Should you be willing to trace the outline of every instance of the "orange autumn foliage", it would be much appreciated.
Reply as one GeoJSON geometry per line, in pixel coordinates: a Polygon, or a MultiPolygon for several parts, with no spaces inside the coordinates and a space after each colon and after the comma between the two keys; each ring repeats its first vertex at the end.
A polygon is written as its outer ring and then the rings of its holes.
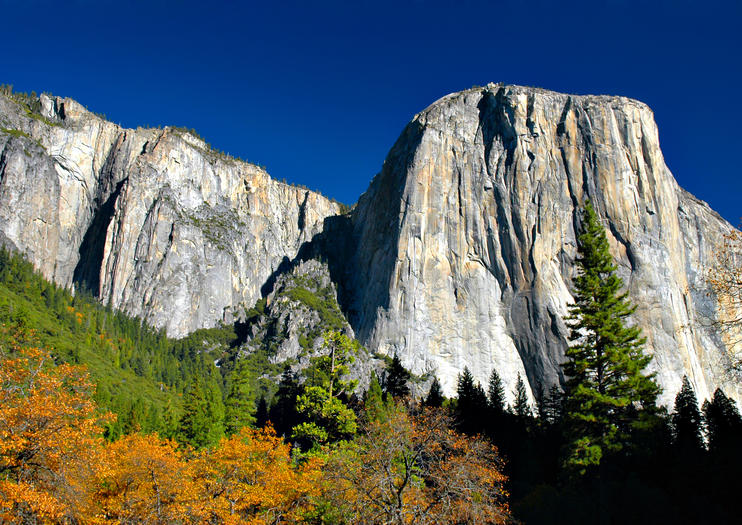
{"type": "Polygon", "coordinates": [[[270,427],[261,431],[243,427],[240,433],[222,441],[216,450],[203,452],[198,463],[207,502],[205,506],[211,523],[243,524],[274,524],[300,521],[300,516],[310,508],[312,498],[318,495],[319,480],[321,473],[319,460],[313,459],[296,468],[290,456],[290,446],[284,443],[270,427]]]}
{"type": "Polygon", "coordinates": [[[15,327],[15,333],[10,334],[11,343],[0,349],[0,515],[0,522],[53,522],[70,521],[92,512],[93,504],[89,490],[90,468],[97,460],[97,452],[102,445],[99,426],[110,417],[99,413],[91,398],[92,384],[82,368],[69,365],[53,366],[53,359],[48,351],[28,343],[34,339],[33,334],[15,327]]]}
{"type": "Polygon", "coordinates": [[[100,414],[91,397],[93,388],[83,368],[66,365],[55,366],[49,351],[25,343],[30,334],[24,331],[5,337],[12,343],[0,349],[0,523],[149,523],[154,524],[195,523],[269,524],[300,521],[303,513],[311,508],[321,473],[319,461],[311,460],[300,466],[294,464],[288,446],[270,430],[245,429],[239,434],[223,440],[218,448],[198,453],[157,436],[129,435],[113,443],[105,443],[101,437],[103,424],[113,419],[110,414],[100,414]]]}
{"type": "Polygon", "coordinates": [[[157,524],[180,523],[198,523],[202,521],[203,494],[194,479],[192,463],[187,460],[188,449],[180,450],[174,442],[134,433],[106,446],[100,452],[103,459],[97,471],[94,498],[101,516],[105,521],[115,523],[148,523],[157,524]]]}

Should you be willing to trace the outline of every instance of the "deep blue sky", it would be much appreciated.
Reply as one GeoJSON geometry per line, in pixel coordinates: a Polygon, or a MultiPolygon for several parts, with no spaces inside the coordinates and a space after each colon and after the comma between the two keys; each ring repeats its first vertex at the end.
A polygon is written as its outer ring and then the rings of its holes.
{"type": "Polygon", "coordinates": [[[121,125],[180,125],[195,129],[213,146],[265,166],[274,177],[309,186],[350,205],[364,191],[405,124],[418,112],[444,94],[493,81],[537,86],[562,92],[624,95],[644,101],[654,109],[666,162],[681,184],[736,224],[742,214],[739,128],[742,121],[742,1],[650,1],[599,0],[580,2],[399,1],[395,2],[185,2],[80,0],[72,2],[32,0],[0,0],[2,43],[0,81],[23,91],[45,91],[73,98],[121,125]]]}

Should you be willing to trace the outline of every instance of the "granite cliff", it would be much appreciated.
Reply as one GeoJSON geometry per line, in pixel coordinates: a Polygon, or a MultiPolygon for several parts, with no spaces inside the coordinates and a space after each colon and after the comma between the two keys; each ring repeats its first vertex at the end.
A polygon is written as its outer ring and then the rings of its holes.
{"type": "Polygon", "coordinates": [[[701,398],[708,397],[718,385],[739,399],[741,385],[726,373],[730,360],[725,342],[710,324],[718,313],[704,277],[724,236],[732,227],[706,205],[679,187],[664,162],[651,109],[639,102],[622,97],[565,95],[533,88],[491,84],[444,97],[414,117],[392,149],[382,169],[358,203],[352,219],[356,247],[350,287],[354,292],[350,319],[361,341],[384,353],[397,352],[414,372],[436,371],[448,393],[454,390],[457,373],[466,365],[483,384],[494,366],[511,392],[518,373],[527,376],[533,394],[559,381],[567,334],[563,319],[569,302],[580,207],[589,197],[605,225],[620,272],[638,309],[631,320],[643,328],[648,351],[654,354],[652,367],[664,389],[663,403],[670,403],[687,373],[701,398]]]}
{"type": "Polygon", "coordinates": [[[261,297],[261,288],[285,258],[293,258],[301,245],[322,230],[324,218],[340,213],[339,205],[314,192],[275,181],[263,169],[211,150],[202,139],[178,128],[126,130],[91,113],[75,101],[43,95],[34,101],[8,95],[0,99],[0,168],[0,240],[26,254],[45,276],[65,286],[87,289],[103,301],[166,329],[169,335],[178,336],[234,318],[261,297]]]}
{"type": "MultiPolygon", "coordinates": [[[[260,297],[276,298],[289,276],[310,270],[333,280],[342,307],[357,337],[372,351],[395,353],[417,374],[436,373],[449,394],[454,390],[457,375],[466,365],[482,383],[496,367],[510,392],[520,372],[534,393],[562,379],[560,369],[567,333],[562,319],[569,301],[580,205],[589,197],[605,224],[620,272],[638,309],[632,320],[643,328],[667,404],[688,374],[700,397],[708,397],[718,385],[740,400],[740,382],[726,372],[730,361],[728,343],[711,325],[720,312],[704,278],[725,233],[733,229],[704,203],[679,188],[663,160],[652,112],[643,104],[627,98],[565,95],[538,89],[492,84],[444,97],[413,118],[391,150],[381,170],[350,215],[342,215],[339,205],[315,193],[272,180],[262,168],[216,153],[195,135],[176,128],[126,130],[94,115],[70,99],[45,96],[29,100],[0,95],[0,241],[23,252],[45,275],[64,285],[87,288],[103,301],[142,317],[175,336],[237,318],[260,297]],[[306,261],[322,259],[321,272],[306,261]]],[[[286,352],[300,354],[299,331],[290,329],[286,352]]],[[[273,304],[268,319],[281,319],[300,329],[273,304]]]]}

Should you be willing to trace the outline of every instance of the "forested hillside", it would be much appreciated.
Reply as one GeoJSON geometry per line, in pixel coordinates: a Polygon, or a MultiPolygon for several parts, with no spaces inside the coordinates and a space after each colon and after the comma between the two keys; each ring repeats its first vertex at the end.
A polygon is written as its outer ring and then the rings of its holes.
{"type": "MultiPolygon", "coordinates": [[[[0,248],[0,322],[6,325],[1,336],[5,342],[20,328],[32,330],[42,346],[49,348],[56,362],[85,365],[96,385],[94,396],[100,406],[118,415],[116,421],[107,425],[107,437],[114,438],[132,431],[155,432],[171,437],[176,433],[183,403],[183,394],[192,389],[200,389],[220,404],[230,383],[232,366],[216,367],[215,362],[229,360],[240,342],[235,326],[199,330],[182,339],[172,339],[149,326],[143,321],[102,305],[92,297],[83,293],[73,294],[43,278],[19,255],[0,248]]],[[[259,351],[246,356],[245,365],[255,362],[255,366],[243,366],[242,370],[251,372],[249,379],[256,386],[259,376],[270,371],[265,358],[259,351]]]]}

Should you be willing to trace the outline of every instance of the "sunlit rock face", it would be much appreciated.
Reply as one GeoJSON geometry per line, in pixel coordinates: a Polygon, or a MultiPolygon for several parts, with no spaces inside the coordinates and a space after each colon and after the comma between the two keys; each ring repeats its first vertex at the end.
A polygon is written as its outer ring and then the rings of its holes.
{"type": "Polygon", "coordinates": [[[17,131],[0,133],[0,240],[22,251],[47,277],[65,286],[85,287],[108,304],[144,318],[176,337],[232,318],[261,297],[261,288],[285,258],[293,258],[303,243],[322,230],[324,217],[339,213],[339,206],[319,194],[272,180],[262,168],[214,152],[200,139],[176,128],[127,130],[93,115],[74,100],[41,96],[39,113],[31,115],[12,98],[0,97],[0,128],[17,131]]]}
{"type": "Polygon", "coordinates": [[[708,325],[718,313],[704,277],[730,225],[703,203],[680,188],[662,159],[654,117],[648,106],[628,98],[600,96],[571,96],[537,89],[493,84],[444,97],[414,117],[392,149],[382,169],[359,202],[352,219],[357,250],[349,277],[353,294],[350,318],[359,337],[370,347],[389,354],[397,353],[414,372],[436,372],[448,394],[454,393],[458,373],[466,366],[482,384],[496,368],[511,392],[520,373],[535,394],[562,379],[561,367],[568,333],[563,320],[570,302],[580,205],[590,198],[606,227],[612,251],[637,311],[630,321],[642,327],[666,405],[680,388],[683,375],[688,375],[701,398],[710,396],[718,385],[739,399],[739,384],[724,373],[730,360],[724,340],[708,325]]]}

